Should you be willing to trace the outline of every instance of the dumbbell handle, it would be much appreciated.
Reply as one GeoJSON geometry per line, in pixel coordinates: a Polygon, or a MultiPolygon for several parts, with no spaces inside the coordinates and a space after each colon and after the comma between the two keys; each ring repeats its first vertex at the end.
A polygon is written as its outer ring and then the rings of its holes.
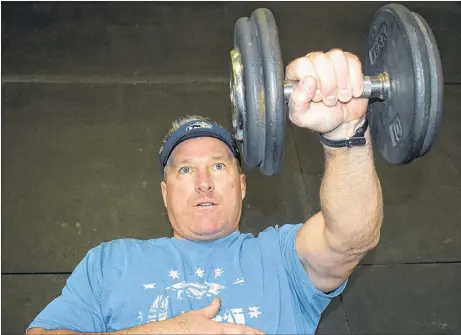
{"type": "MultiPolygon", "coordinates": [[[[360,98],[367,98],[371,99],[376,98],[382,100],[388,99],[390,91],[390,80],[388,74],[384,72],[374,76],[363,76],[364,88],[360,98]]],[[[293,91],[296,87],[299,81],[290,80],[286,80],[284,83],[284,89],[285,101],[288,101],[293,91]]]]}

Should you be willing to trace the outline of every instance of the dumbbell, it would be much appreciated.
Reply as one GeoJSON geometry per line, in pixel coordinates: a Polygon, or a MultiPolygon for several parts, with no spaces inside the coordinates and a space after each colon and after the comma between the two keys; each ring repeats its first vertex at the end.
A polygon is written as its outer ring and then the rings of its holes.
{"type": "MultiPolygon", "coordinates": [[[[367,115],[374,144],[386,161],[392,164],[404,165],[427,154],[433,145],[441,119],[443,106],[443,79],[441,61],[436,41],[431,29],[425,19],[401,5],[391,4],[381,7],[375,15],[365,43],[365,58],[362,62],[364,85],[362,97],[370,99],[368,104],[367,115]]],[[[259,167],[263,175],[272,175],[279,172],[283,162],[287,107],[288,99],[298,82],[284,80],[283,64],[276,22],[272,12],[264,7],[253,11],[250,17],[243,17],[237,20],[234,27],[234,46],[230,53],[230,95],[232,111],[233,134],[239,144],[244,163],[249,168],[259,167]]]]}

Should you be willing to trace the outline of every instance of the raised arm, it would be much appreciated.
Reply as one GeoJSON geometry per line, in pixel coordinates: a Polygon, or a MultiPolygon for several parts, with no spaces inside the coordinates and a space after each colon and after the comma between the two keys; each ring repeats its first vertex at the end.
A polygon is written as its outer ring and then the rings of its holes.
{"type": "MultiPolygon", "coordinates": [[[[362,146],[335,148],[323,145],[325,156],[325,170],[320,189],[321,212],[308,219],[297,235],[296,244],[297,253],[306,271],[316,287],[320,290],[326,292],[332,291],[348,278],[365,254],[377,246],[383,217],[382,191],[374,165],[370,132],[369,127],[365,134],[366,144],[362,146]]],[[[336,49],[326,53],[311,53],[292,62],[287,68],[287,79],[301,80],[290,100],[290,119],[294,124],[322,133],[326,139],[339,140],[351,137],[364,123],[368,99],[358,99],[363,89],[363,84],[361,64],[357,57],[336,49]]]]}

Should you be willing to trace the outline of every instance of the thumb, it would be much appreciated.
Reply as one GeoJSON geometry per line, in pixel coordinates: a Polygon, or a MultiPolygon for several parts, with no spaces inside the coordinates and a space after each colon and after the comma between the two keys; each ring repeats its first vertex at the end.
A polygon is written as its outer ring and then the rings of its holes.
{"type": "Polygon", "coordinates": [[[218,312],[220,308],[220,301],[219,297],[215,297],[210,304],[200,310],[201,313],[209,319],[212,319],[218,312]]]}
{"type": "Polygon", "coordinates": [[[309,76],[300,81],[296,88],[292,93],[290,97],[289,104],[289,118],[291,122],[299,127],[305,127],[309,124],[309,120],[308,120],[311,116],[310,110],[311,104],[316,93],[316,89],[317,83],[315,78],[309,76]]]}

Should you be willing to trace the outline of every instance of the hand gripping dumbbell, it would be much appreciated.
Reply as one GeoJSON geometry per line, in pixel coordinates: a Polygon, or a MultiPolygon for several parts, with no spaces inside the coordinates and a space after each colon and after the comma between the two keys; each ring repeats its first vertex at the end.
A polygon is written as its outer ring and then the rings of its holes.
{"type": "MultiPolygon", "coordinates": [[[[367,115],[371,130],[374,144],[385,159],[392,164],[407,164],[417,158],[424,156],[432,147],[441,119],[443,104],[443,80],[440,56],[433,33],[426,21],[419,15],[400,5],[392,4],[380,8],[374,17],[366,42],[365,58],[362,63],[364,74],[364,89],[361,97],[369,99],[367,115]]],[[[230,87],[234,136],[239,142],[243,160],[248,168],[259,167],[263,175],[272,175],[280,170],[283,160],[287,102],[298,82],[284,80],[283,65],[277,27],[274,16],[270,10],[261,8],[255,10],[249,18],[243,17],[237,20],[234,29],[234,48],[230,51],[231,64],[230,87]]]]}

